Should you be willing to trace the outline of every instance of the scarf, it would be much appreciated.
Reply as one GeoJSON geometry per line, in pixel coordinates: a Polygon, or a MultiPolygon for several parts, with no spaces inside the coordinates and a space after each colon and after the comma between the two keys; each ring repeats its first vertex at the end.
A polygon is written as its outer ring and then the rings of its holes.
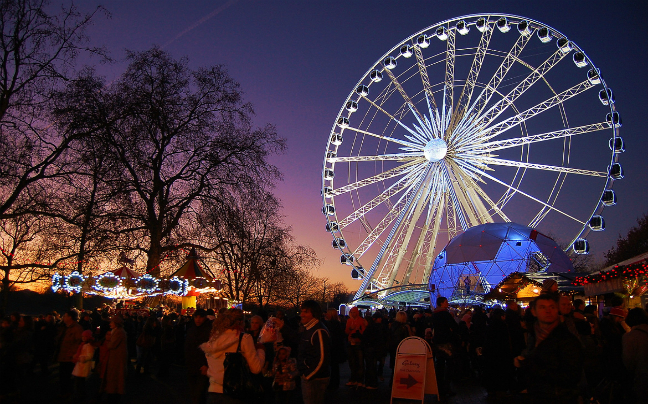
{"type": "Polygon", "coordinates": [[[535,343],[535,347],[537,347],[542,341],[548,337],[548,336],[560,323],[559,321],[551,325],[550,327],[544,328],[541,327],[538,321],[536,321],[534,325],[534,330],[536,339],[535,343]]]}

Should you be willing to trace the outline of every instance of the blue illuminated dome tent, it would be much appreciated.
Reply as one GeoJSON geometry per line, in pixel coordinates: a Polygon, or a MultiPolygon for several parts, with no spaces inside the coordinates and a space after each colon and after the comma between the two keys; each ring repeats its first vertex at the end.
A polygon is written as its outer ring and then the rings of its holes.
{"type": "Polygon", "coordinates": [[[447,297],[451,303],[477,303],[482,301],[485,294],[507,276],[514,272],[526,272],[540,277],[555,273],[574,272],[573,266],[570,259],[554,240],[534,229],[515,223],[489,223],[476,226],[453,238],[434,261],[428,285],[432,295],[447,297]]]}

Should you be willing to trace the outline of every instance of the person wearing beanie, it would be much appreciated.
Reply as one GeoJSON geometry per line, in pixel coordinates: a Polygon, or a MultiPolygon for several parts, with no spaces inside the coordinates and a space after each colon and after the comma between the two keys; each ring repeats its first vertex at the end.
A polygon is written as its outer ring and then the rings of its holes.
{"type": "Polygon", "coordinates": [[[557,282],[553,279],[545,279],[543,282],[541,290],[541,294],[546,293],[557,293],[558,291],[558,286],[557,282]]]}

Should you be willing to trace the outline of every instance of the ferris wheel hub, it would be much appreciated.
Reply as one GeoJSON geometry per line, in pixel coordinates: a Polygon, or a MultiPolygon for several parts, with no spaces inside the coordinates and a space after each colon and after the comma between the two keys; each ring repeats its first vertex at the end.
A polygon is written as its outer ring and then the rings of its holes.
{"type": "Polygon", "coordinates": [[[447,143],[442,139],[432,139],[425,145],[424,150],[424,155],[427,160],[431,162],[436,162],[442,160],[446,156],[447,152],[447,143]]]}

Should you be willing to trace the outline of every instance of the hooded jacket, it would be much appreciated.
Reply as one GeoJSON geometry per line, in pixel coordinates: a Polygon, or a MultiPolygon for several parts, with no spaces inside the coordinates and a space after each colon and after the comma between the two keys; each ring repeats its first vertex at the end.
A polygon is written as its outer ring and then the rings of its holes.
{"type": "MultiPolygon", "coordinates": [[[[208,367],[207,375],[210,383],[208,392],[223,393],[223,388],[224,368],[223,364],[226,352],[236,352],[239,340],[239,330],[228,329],[217,337],[199,346],[205,353],[207,359],[208,367]]],[[[263,349],[256,350],[252,337],[248,334],[244,334],[241,343],[241,352],[245,358],[249,366],[252,373],[257,374],[261,372],[265,361],[265,353],[263,349]]]]}

